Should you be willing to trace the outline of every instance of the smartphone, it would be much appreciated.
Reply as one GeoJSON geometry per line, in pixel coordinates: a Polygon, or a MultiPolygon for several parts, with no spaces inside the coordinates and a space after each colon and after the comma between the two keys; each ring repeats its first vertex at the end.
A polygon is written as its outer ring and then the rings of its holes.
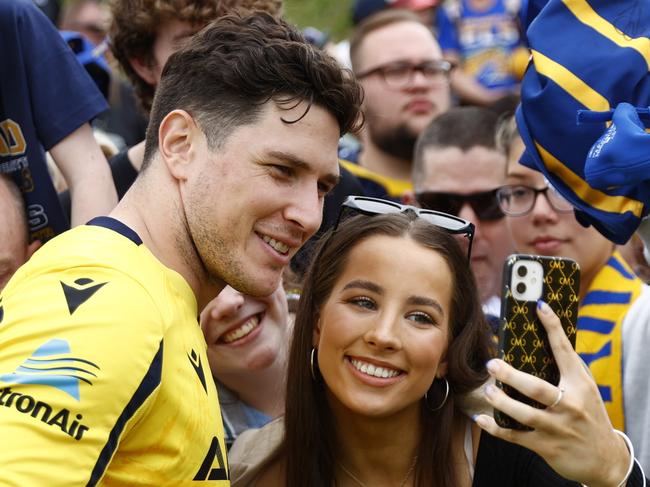
{"type": "MultiPolygon", "coordinates": [[[[508,256],[504,264],[503,275],[501,313],[498,352],[501,359],[517,369],[543,379],[555,385],[559,383],[560,377],[547,336],[546,332],[537,315],[537,303],[540,299],[546,302],[560,319],[563,329],[575,349],[580,279],[580,271],[577,262],[569,258],[518,254],[508,256]]],[[[512,398],[538,408],[547,407],[529,398],[510,386],[497,381],[497,386],[512,398]]],[[[499,426],[512,429],[532,430],[495,408],[494,417],[499,426]]]]}

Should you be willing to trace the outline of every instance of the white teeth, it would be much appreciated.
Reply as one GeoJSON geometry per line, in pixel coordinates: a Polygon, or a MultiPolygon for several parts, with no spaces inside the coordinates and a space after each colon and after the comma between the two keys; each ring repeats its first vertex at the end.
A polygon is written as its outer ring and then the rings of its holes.
{"type": "Polygon", "coordinates": [[[381,378],[391,378],[396,376],[400,374],[400,371],[377,366],[354,359],[350,359],[350,361],[356,369],[365,374],[376,377],[381,378]]]}
{"type": "Polygon", "coordinates": [[[289,246],[265,235],[264,236],[263,234],[262,239],[277,251],[280,253],[285,254],[289,251],[289,246]]]}
{"type": "Polygon", "coordinates": [[[259,326],[259,315],[255,315],[248,320],[241,326],[229,332],[220,339],[225,343],[231,343],[237,340],[242,338],[250,333],[259,326]]]}

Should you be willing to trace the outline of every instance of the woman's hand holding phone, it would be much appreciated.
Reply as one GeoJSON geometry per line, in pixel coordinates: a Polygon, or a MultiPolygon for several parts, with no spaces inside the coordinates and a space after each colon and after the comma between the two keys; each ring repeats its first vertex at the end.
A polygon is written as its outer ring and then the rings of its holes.
{"type": "Polygon", "coordinates": [[[559,319],[546,303],[540,302],[537,314],[546,331],[560,374],[558,387],[546,381],[515,369],[502,360],[494,359],[488,363],[489,374],[497,380],[512,387],[525,395],[548,407],[539,409],[511,398],[493,384],[485,387],[486,400],[494,407],[530,428],[534,431],[524,431],[499,427],[491,416],[482,414],[475,418],[478,425],[492,435],[520,445],[538,453],[560,475],[592,487],[617,487],[626,474],[630,461],[630,454],[624,441],[613,429],[593,378],[565,335],[559,319]]]}

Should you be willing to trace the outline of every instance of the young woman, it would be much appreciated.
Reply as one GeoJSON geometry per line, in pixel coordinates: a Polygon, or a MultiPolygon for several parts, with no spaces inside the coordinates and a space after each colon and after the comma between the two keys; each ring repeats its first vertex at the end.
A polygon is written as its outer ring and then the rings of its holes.
{"type": "Polygon", "coordinates": [[[486,389],[487,401],[536,431],[521,432],[499,429],[491,418],[481,415],[474,423],[456,408],[458,397],[477,387],[488,377],[484,365],[489,358],[489,330],[483,320],[466,254],[451,235],[428,222],[443,216],[386,202],[362,213],[399,212],[391,215],[353,217],[343,222],[320,246],[304,284],[290,355],[285,417],[259,430],[244,434],[230,452],[232,486],[383,487],[548,486],[577,485],[561,475],[592,486],[620,486],[630,464],[635,468],[626,485],[644,485],[640,468],[632,462],[624,440],[612,430],[596,387],[562,333],[559,321],[542,303],[539,314],[548,331],[562,375],[560,388],[516,371],[497,359],[488,362],[487,372],[550,407],[540,411],[508,398],[493,386],[486,389]]]}

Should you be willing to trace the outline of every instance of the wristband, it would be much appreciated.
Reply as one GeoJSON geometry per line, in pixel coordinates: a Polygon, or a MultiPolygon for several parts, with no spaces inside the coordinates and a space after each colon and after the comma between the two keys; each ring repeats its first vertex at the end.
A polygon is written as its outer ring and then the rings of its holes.
{"type": "MultiPolygon", "coordinates": [[[[634,448],[632,444],[630,439],[628,438],[626,434],[614,428],[613,431],[623,438],[626,444],[626,446],[630,454],[630,463],[628,467],[627,471],[623,479],[616,487],[623,487],[626,485],[627,481],[631,474],[635,463],[634,448]]],[[[584,484],[580,484],[584,487],[588,487],[584,484]]]]}

